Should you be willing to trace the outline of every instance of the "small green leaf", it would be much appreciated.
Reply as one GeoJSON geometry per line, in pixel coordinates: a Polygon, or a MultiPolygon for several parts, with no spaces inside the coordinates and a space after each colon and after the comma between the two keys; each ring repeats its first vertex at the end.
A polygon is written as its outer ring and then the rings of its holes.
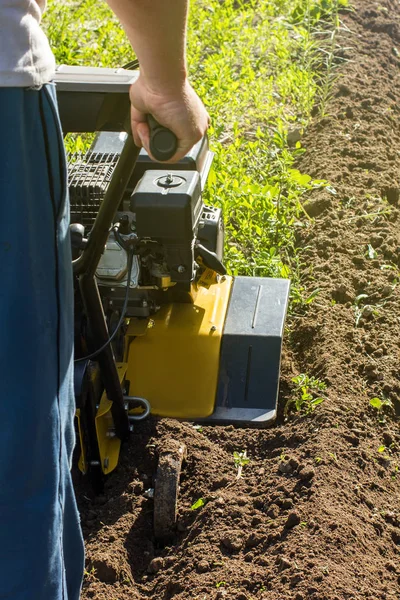
{"type": "Polygon", "coordinates": [[[324,398],[320,397],[316,398],[311,401],[312,408],[314,408],[323,402],[324,402],[324,398]]]}
{"type": "Polygon", "coordinates": [[[191,510],[196,510],[199,508],[200,508],[205,505],[205,501],[204,498],[200,498],[191,506],[191,510]]]}
{"type": "Polygon", "coordinates": [[[378,452],[381,453],[385,452],[386,448],[384,445],[381,445],[380,447],[379,445],[378,452]]]}
{"type": "Polygon", "coordinates": [[[383,404],[383,403],[380,398],[376,397],[374,397],[369,401],[370,405],[379,410],[382,408],[383,404]]]}
{"type": "Polygon", "coordinates": [[[315,290],[311,292],[311,293],[307,298],[305,301],[306,304],[310,304],[316,298],[320,292],[320,288],[316,288],[315,290]]]}

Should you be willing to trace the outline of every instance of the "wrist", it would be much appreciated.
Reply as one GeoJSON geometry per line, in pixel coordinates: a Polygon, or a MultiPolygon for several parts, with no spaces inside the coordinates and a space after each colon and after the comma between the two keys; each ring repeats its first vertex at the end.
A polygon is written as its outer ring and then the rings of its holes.
{"type": "Polygon", "coordinates": [[[175,70],[172,72],[165,72],[154,75],[148,76],[146,72],[141,69],[140,74],[141,83],[149,94],[156,96],[181,97],[188,85],[188,76],[186,68],[182,67],[181,69],[175,70]]]}

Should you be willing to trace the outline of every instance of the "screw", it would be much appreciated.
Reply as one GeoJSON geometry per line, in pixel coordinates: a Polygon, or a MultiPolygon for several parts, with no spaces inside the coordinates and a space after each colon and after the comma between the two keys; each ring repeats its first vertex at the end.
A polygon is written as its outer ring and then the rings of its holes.
{"type": "Polygon", "coordinates": [[[221,282],[224,282],[226,280],[226,276],[224,275],[222,275],[221,278],[221,282]]]}
{"type": "Polygon", "coordinates": [[[217,328],[214,324],[210,329],[210,332],[213,332],[217,330],[217,328]]]}
{"type": "Polygon", "coordinates": [[[172,173],[168,173],[166,179],[166,183],[171,184],[173,181],[173,177],[172,173]]]}
{"type": "Polygon", "coordinates": [[[183,265],[179,265],[177,269],[177,272],[181,274],[185,272],[186,271],[186,267],[183,265]]]}

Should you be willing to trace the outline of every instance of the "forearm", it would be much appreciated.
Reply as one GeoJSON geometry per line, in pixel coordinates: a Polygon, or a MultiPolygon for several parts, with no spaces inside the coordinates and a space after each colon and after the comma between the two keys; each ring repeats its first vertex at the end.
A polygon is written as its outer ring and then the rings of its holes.
{"type": "Polygon", "coordinates": [[[146,80],[147,87],[156,93],[180,90],[185,81],[187,75],[185,50],[186,44],[186,28],[188,8],[188,0],[107,0],[108,4],[120,20],[125,30],[140,63],[141,74],[146,80]]]}

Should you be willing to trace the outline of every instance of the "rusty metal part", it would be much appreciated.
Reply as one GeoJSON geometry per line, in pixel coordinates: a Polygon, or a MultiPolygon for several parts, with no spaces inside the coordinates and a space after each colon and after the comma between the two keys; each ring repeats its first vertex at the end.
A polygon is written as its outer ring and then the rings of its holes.
{"type": "Polygon", "coordinates": [[[177,518],[177,511],[179,488],[179,483],[182,463],[186,456],[186,445],[175,440],[168,440],[159,453],[159,457],[155,484],[154,499],[154,534],[157,541],[164,544],[171,540],[175,534],[177,518]]]}

